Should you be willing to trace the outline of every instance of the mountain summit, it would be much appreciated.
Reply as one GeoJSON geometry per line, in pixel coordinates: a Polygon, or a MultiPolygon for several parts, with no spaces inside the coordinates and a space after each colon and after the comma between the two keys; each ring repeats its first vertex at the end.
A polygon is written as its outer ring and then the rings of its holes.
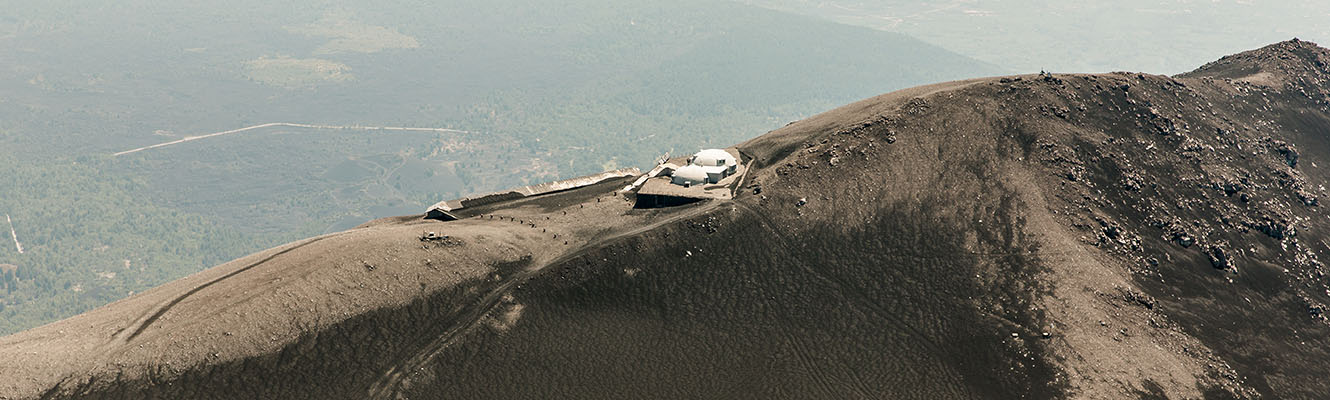
{"type": "Polygon", "coordinates": [[[1324,74],[1330,66],[1330,52],[1314,43],[1295,39],[1277,43],[1262,48],[1224,57],[1214,62],[1209,63],[1183,76],[1208,76],[1220,78],[1235,78],[1260,72],[1309,78],[1319,74],[1324,74]]]}
{"type": "Polygon", "coordinates": [[[1131,398],[1315,398],[1330,395],[1330,287],[1323,261],[1330,239],[1324,203],[1330,164],[1330,69],[1325,48],[1295,40],[1232,56],[1176,77],[1132,73],[1019,75],[934,84],[869,98],[783,127],[735,146],[746,172],[729,197],[655,208],[637,204],[629,176],[558,192],[475,202],[452,212],[452,222],[413,216],[377,220],[347,231],[307,239],[242,258],[69,319],[0,339],[0,398],[126,397],[331,398],[1131,398]]]}

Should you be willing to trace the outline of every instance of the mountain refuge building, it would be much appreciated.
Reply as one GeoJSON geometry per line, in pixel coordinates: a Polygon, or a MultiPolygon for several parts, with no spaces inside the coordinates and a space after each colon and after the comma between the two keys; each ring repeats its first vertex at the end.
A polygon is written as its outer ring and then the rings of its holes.
{"type": "Polygon", "coordinates": [[[637,189],[637,207],[662,207],[687,203],[704,199],[729,199],[733,197],[733,191],[739,184],[745,171],[737,149],[705,149],[689,157],[667,160],[660,164],[636,183],[625,190],[637,189]]]}

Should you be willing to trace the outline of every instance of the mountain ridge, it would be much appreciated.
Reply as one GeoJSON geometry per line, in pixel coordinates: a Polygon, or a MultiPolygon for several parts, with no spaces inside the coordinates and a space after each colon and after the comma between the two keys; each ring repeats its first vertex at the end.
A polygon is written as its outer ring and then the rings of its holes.
{"type": "Polygon", "coordinates": [[[22,377],[0,386],[7,397],[695,397],[1200,398],[1313,397],[1325,394],[1330,328],[1324,309],[1330,299],[1322,256],[1330,223],[1321,218],[1330,127],[1322,47],[1291,40],[1228,58],[1176,77],[1132,73],[1020,75],[941,83],[884,94],[802,120],[737,145],[751,169],[734,198],[659,209],[634,208],[618,179],[561,193],[483,206],[451,223],[399,217],[257,253],[70,319],[0,339],[0,375],[22,377]],[[422,241],[427,231],[448,235],[446,241],[422,241]],[[1265,72],[1273,78],[1262,82],[1238,79],[1265,72]]]}

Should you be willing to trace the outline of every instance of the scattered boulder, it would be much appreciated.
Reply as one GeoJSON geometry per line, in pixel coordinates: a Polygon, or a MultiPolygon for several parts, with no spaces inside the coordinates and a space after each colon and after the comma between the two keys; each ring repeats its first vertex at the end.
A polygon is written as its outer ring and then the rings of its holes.
{"type": "Polygon", "coordinates": [[[1272,207],[1268,207],[1261,212],[1255,219],[1247,221],[1244,224],[1248,227],[1266,234],[1272,238],[1282,240],[1296,235],[1296,229],[1293,225],[1292,216],[1285,211],[1279,210],[1272,207]]]}
{"type": "Polygon", "coordinates": [[[1152,297],[1144,293],[1135,290],[1124,288],[1119,289],[1122,294],[1122,298],[1127,301],[1152,310],[1158,305],[1157,301],[1152,297]]]}
{"type": "Polygon", "coordinates": [[[1233,264],[1230,252],[1226,250],[1224,245],[1210,245],[1207,251],[1207,254],[1213,267],[1217,269],[1225,269],[1225,270],[1233,268],[1233,264]]]}
{"type": "Polygon", "coordinates": [[[1174,241],[1183,247],[1188,248],[1195,243],[1195,238],[1191,237],[1191,236],[1184,233],[1174,234],[1174,241]]]}
{"type": "Polygon", "coordinates": [[[1313,207],[1318,205],[1318,199],[1316,195],[1308,191],[1299,189],[1295,193],[1301,202],[1302,201],[1304,205],[1313,207]]]}
{"type": "MultiPolygon", "coordinates": [[[[422,248],[439,247],[450,247],[462,245],[464,242],[458,238],[433,232],[424,232],[418,239],[426,244],[422,244],[422,248]]],[[[534,228],[535,224],[526,224],[534,228]]],[[[554,235],[557,239],[557,234],[554,235]]]]}
{"type": "Polygon", "coordinates": [[[1283,156],[1286,164],[1291,168],[1295,168],[1299,158],[1299,154],[1295,146],[1281,140],[1275,140],[1273,144],[1276,151],[1283,156]]]}

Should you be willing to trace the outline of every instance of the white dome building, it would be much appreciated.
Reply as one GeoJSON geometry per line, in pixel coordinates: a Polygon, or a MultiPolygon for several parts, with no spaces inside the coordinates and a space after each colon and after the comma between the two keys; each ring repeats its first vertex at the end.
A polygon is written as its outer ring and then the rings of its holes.
{"type": "Polygon", "coordinates": [[[739,164],[739,154],[734,150],[706,149],[686,158],[676,158],[674,163],[662,162],[645,177],[636,193],[636,208],[654,208],[675,206],[710,199],[732,200],[735,190],[742,182],[741,176],[747,169],[739,164]]]}
{"type": "Polygon", "coordinates": [[[673,164],[665,163],[659,165],[661,175],[673,176],[670,182],[676,185],[687,186],[698,184],[716,184],[737,172],[738,162],[735,156],[726,150],[716,149],[707,149],[699,152],[687,159],[687,164],[678,168],[673,164]]]}
{"type": "Polygon", "coordinates": [[[699,184],[704,184],[709,182],[707,171],[702,167],[695,165],[688,165],[679,168],[673,171],[671,182],[674,184],[688,186],[699,184]]]}
{"type": "Polygon", "coordinates": [[[717,149],[706,149],[695,154],[690,160],[691,164],[704,167],[725,167],[726,174],[734,173],[737,166],[737,161],[734,156],[725,150],[717,149]]]}

